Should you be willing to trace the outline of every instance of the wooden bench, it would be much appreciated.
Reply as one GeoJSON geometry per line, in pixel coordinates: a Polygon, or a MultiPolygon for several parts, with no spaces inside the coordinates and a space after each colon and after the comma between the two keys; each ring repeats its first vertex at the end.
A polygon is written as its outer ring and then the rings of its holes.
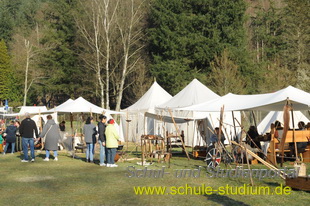
{"type": "MultiPolygon", "coordinates": [[[[301,142],[308,143],[303,153],[302,153],[304,160],[304,162],[310,162],[310,146],[309,142],[310,136],[310,130],[294,130],[296,131],[289,130],[287,133],[284,144],[284,149],[283,147],[284,153],[291,153],[293,152],[290,146],[289,147],[290,143],[295,143],[293,142],[299,143],[301,142]]],[[[274,150],[275,156],[278,152],[280,154],[282,151],[281,144],[278,140],[274,138],[274,142],[275,146],[274,145],[274,150]]]]}
{"type": "Polygon", "coordinates": [[[77,144],[77,146],[75,146],[75,150],[81,150],[82,153],[84,153],[84,151],[85,151],[87,147],[85,145],[81,144],[77,144]]]}

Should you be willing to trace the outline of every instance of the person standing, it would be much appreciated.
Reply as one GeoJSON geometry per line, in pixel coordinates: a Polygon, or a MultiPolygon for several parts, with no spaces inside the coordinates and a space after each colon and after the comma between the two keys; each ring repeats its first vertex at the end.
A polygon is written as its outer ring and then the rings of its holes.
{"type": "Polygon", "coordinates": [[[118,167],[118,165],[116,165],[114,160],[116,153],[117,147],[118,149],[118,144],[119,136],[116,129],[114,125],[114,120],[112,119],[111,118],[108,122],[108,126],[106,127],[105,136],[106,134],[106,139],[107,155],[107,167],[118,167]]]}
{"type": "Polygon", "coordinates": [[[60,139],[60,144],[62,148],[65,148],[64,142],[65,138],[65,131],[66,127],[65,129],[65,123],[67,122],[63,121],[59,124],[60,133],[61,141],[60,139]]]}
{"type": "Polygon", "coordinates": [[[86,161],[92,163],[93,163],[94,151],[93,146],[94,148],[93,139],[93,135],[97,133],[96,128],[96,127],[93,123],[93,117],[88,117],[83,128],[83,132],[87,148],[86,149],[86,161]]]}
{"type": "Polygon", "coordinates": [[[9,146],[10,144],[11,148],[11,154],[13,154],[15,150],[16,137],[17,127],[13,124],[15,123],[14,121],[10,121],[10,125],[6,128],[5,133],[7,134],[6,137],[6,145],[4,150],[4,154],[6,153],[9,146]]]}
{"type": "Polygon", "coordinates": [[[30,114],[26,112],[25,115],[26,118],[22,121],[20,126],[19,128],[19,132],[22,138],[22,143],[23,147],[24,159],[20,161],[23,162],[28,162],[28,145],[29,145],[31,153],[31,158],[32,156],[31,162],[34,162],[35,160],[34,145],[34,132],[37,139],[39,137],[38,132],[38,130],[35,122],[30,118],[30,114]]]}
{"type": "Polygon", "coordinates": [[[99,117],[98,128],[99,138],[98,136],[99,142],[98,140],[100,147],[100,161],[99,165],[102,166],[106,166],[106,163],[105,165],[104,161],[106,154],[105,152],[106,148],[106,137],[105,133],[106,125],[105,126],[107,118],[107,117],[103,115],[100,115],[99,117]]]}
{"type": "Polygon", "coordinates": [[[43,128],[43,129],[40,135],[39,134],[40,138],[45,138],[45,142],[44,146],[46,151],[46,159],[45,157],[44,161],[49,161],[50,153],[50,151],[53,151],[54,155],[54,161],[58,161],[58,152],[57,154],[58,147],[58,143],[61,137],[60,138],[59,128],[58,126],[52,118],[51,114],[47,116],[47,121],[43,128]]]}

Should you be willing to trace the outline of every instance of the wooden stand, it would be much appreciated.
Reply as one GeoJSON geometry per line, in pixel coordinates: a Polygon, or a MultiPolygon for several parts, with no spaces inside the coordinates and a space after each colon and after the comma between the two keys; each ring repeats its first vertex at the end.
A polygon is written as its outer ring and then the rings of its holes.
{"type": "Polygon", "coordinates": [[[165,161],[171,157],[171,154],[167,152],[165,152],[165,147],[164,138],[160,136],[152,135],[142,135],[141,137],[141,141],[142,161],[142,165],[143,165],[145,160],[149,158],[150,158],[152,163],[153,159],[153,158],[157,158],[158,164],[163,156],[164,160],[165,161]]]}

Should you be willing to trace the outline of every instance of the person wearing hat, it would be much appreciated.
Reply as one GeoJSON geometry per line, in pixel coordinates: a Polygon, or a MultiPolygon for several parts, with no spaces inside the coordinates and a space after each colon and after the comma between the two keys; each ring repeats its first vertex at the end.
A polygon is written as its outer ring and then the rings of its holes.
{"type": "Polygon", "coordinates": [[[92,163],[93,163],[94,151],[94,143],[93,136],[97,134],[96,127],[93,123],[93,117],[88,117],[83,128],[83,132],[85,140],[87,146],[86,153],[86,161],[92,163]]]}
{"type": "Polygon", "coordinates": [[[108,125],[106,128],[105,132],[106,138],[107,156],[107,167],[118,167],[118,165],[116,165],[114,160],[116,153],[117,147],[118,149],[118,144],[119,136],[116,129],[114,125],[114,121],[115,120],[111,119],[108,121],[108,125]]]}
{"type": "Polygon", "coordinates": [[[21,123],[20,127],[19,128],[19,132],[22,138],[22,145],[23,147],[24,159],[20,161],[23,162],[28,162],[28,145],[29,145],[31,153],[31,158],[32,156],[31,162],[34,162],[35,160],[34,145],[34,132],[37,139],[39,137],[38,132],[37,126],[35,122],[30,118],[30,114],[29,113],[25,113],[25,117],[26,117],[21,123]]]}
{"type": "Polygon", "coordinates": [[[102,166],[106,166],[106,163],[105,165],[104,161],[106,154],[105,149],[106,151],[106,134],[105,136],[106,125],[107,117],[104,115],[100,115],[99,118],[100,121],[98,123],[98,131],[99,135],[98,140],[100,147],[100,161],[99,165],[102,166]]]}

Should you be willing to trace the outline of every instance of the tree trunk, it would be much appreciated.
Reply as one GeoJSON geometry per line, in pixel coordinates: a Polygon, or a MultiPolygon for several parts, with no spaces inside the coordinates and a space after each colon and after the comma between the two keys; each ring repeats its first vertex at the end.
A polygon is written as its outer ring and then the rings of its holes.
{"type": "Polygon", "coordinates": [[[24,97],[23,106],[26,106],[27,95],[28,91],[28,73],[29,69],[30,53],[31,49],[30,44],[30,42],[26,40],[25,39],[26,55],[27,53],[26,57],[26,61],[25,74],[24,91],[24,97]]]}
{"type": "Polygon", "coordinates": [[[124,87],[126,76],[127,71],[128,57],[128,49],[126,54],[125,54],[123,67],[122,76],[121,78],[119,90],[117,98],[116,111],[120,111],[121,102],[123,94],[124,87]]]}
{"type": "Polygon", "coordinates": [[[108,110],[110,108],[109,101],[109,90],[110,72],[109,68],[110,52],[110,39],[109,34],[110,24],[108,16],[109,14],[108,15],[109,2],[110,4],[109,0],[104,0],[104,26],[106,42],[106,48],[105,46],[106,52],[106,59],[105,63],[106,77],[106,83],[105,81],[106,87],[106,93],[105,97],[106,99],[106,103],[105,105],[108,110]]]}

